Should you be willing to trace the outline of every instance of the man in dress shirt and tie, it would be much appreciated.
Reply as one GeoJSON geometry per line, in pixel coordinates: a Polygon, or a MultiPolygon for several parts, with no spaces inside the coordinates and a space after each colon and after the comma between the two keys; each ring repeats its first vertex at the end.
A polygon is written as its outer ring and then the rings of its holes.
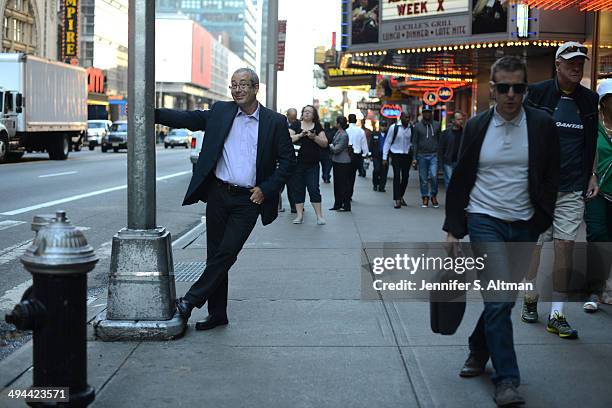
{"type": "Polygon", "coordinates": [[[182,298],[176,299],[177,312],[187,321],[194,307],[200,308],[208,301],[208,318],[196,323],[196,330],[207,330],[227,323],[228,272],[254,227],[260,214],[264,225],[271,223],[277,216],[279,191],[295,168],[295,156],[289,135],[286,118],[260,105],[256,98],[259,87],[259,78],[253,70],[244,67],[233,74],[230,87],[234,102],[217,102],[208,110],[183,111],[164,109],[156,109],[156,123],[176,128],[205,131],[203,146],[182,205],[189,205],[201,201],[206,202],[207,238],[207,265],[202,275],[182,298]]]}

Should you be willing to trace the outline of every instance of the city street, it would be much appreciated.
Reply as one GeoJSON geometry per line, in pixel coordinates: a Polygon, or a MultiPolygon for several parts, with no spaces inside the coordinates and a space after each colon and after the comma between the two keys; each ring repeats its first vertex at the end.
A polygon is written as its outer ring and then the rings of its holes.
{"type": "MultiPolygon", "coordinates": [[[[89,243],[96,251],[100,259],[98,265],[89,275],[89,285],[92,292],[97,288],[105,288],[113,234],[126,226],[127,210],[127,191],[126,187],[127,155],[125,151],[117,153],[103,153],[97,148],[93,151],[72,152],[67,161],[49,161],[47,154],[27,154],[22,161],[0,165],[0,275],[0,312],[2,316],[18,302],[24,290],[29,286],[31,277],[22,266],[19,259],[33,238],[30,225],[34,215],[52,213],[59,209],[65,210],[73,224],[82,228],[89,243]]],[[[175,239],[199,223],[204,209],[203,205],[182,207],[181,202],[191,174],[191,165],[188,148],[169,149],[157,148],[157,224],[167,228],[175,239]]],[[[6,356],[0,353],[0,359],[6,356]]]]}

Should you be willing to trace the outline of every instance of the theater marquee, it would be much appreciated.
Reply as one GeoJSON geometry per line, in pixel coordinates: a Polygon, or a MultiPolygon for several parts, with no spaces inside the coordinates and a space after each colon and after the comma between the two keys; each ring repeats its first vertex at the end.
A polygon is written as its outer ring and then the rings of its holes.
{"type": "Polygon", "coordinates": [[[79,7],[78,0],[62,0],[63,17],[62,38],[62,48],[61,46],[62,60],[65,62],[75,62],[78,57],[78,45],[79,11],[78,13],[79,7]]]}

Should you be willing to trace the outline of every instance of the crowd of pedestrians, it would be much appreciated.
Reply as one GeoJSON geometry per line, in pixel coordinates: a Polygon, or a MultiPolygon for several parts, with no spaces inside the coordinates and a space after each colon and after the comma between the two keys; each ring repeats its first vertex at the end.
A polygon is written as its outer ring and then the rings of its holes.
{"type": "MultiPolygon", "coordinates": [[[[563,339],[577,339],[578,330],[569,325],[564,308],[569,293],[580,289],[587,294],[583,308],[588,313],[596,312],[602,303],[612,304],[612,252],[609,244],[612,239],[612,79],[603,80],[596,93],[581,85],[588,48],[579,43],[567,41],[556,50],[556,73],[552,79],[529,85],[526,65],[521,57],[503,56],[492,65],[490,79],[491,108],[469,119],[464,112],[456,111],[449,115],[449,123],[443,131],[429,106],[422,106],[420,120],[413,121],[408,113],[402,113],[397,120],[371,122],[371,130],[359,125],[356,115],[337,116],[334,127],[320,125],[316,109],[310,105],[303,108],[301,120],[292,119],[294,110],[286,112],[298,159],[298,169],[289,183],[292,200],[296,202],[297,216],[293,223],[302,223],[305,189],[309,193],[319,224],[324,224],[319,187],[319,162],[324,183],[333,182],[334,202],[329,211],[350,212],[356,176],[365,176],[365,160],[372,160],[372,191],[386,193],[388,175],[392,177],[393,208],[408,207],[405,197],[411,166],[419,173],[420,207],[438,208],[438,173],[442,172],[446,192],[444,229],[450,244],[468,236],[476,251],[490,243],[532,243],[522,275],[534,290],[526,291],[522,300],[521,320],[527,324],[539,321],[538,303],[542,290],[536,283],[552,286],[550,309],[546,313],[545,330],[563,339]],[[587,268],[581,287],[576,287],[574,262],[575,242],[583,220],[586,224],[587,242],[587,268]],[[540,260],[543,243],[552,240],[554,251],[552,271],[541,271],[540,260]]],[[[485,299],[483,311],[469,340],[470,353],[460,373],[463,378],[482,374],[489,358],[494,366],[495,400],[500,407],[525,403],[519,392],[520,376],[514,345],[511,312],[516,299],[485,299]]],[[[501,275],[505,267],[495,265],[501,275]]]]}

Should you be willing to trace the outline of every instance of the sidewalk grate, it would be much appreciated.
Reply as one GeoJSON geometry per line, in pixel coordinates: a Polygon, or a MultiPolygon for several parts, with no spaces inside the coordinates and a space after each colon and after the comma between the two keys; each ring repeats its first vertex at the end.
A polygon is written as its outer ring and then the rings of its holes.
{"type": "Polygon", "coordinates": [[[175,265],[175,271],[174,273],[176,282],[193,282],[197,281],[203,272],[206,266],[206,262],[177,262],[175,265]]]}

